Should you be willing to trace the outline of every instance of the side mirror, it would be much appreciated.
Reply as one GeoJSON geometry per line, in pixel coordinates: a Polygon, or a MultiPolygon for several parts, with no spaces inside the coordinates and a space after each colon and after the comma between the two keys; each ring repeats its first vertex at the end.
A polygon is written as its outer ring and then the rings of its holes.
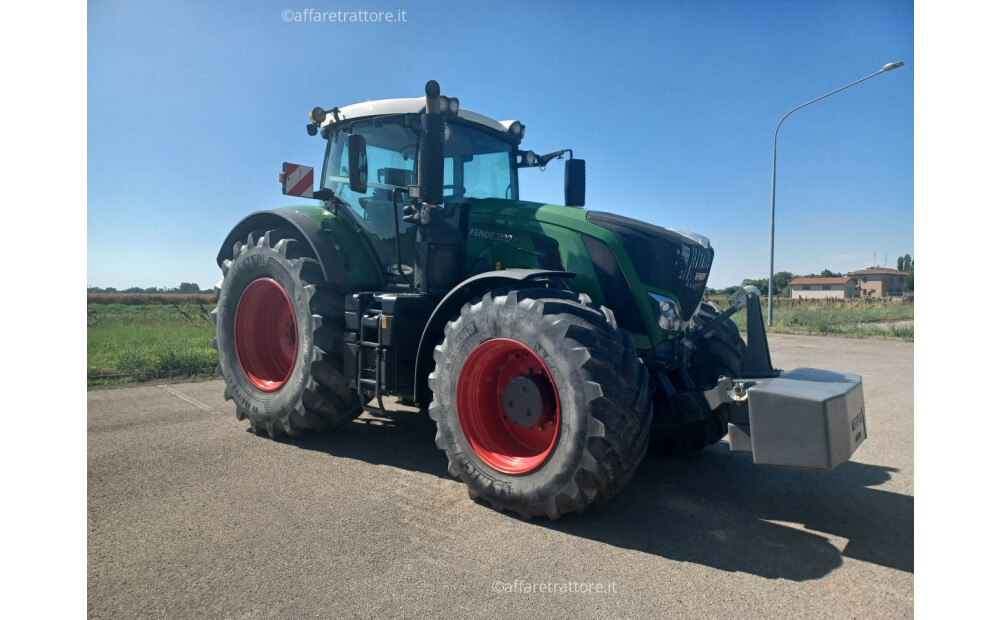
{"type": "Polygon", "coordinates": [[[583,207],[585,203],[585,180],[586,176],[585,171],[585,161],[581,159],[570,159],[565,161],[564,196],[566,206],[583,207]]]}
{"type": "Polygon", "coordinates": [[[283,162],[282,171],[279,175],[279,180],[282,186],[282,194],[307,198],[313,198],[314,172],[314,168],[309,166],[305,166],[283,162]]]}
{"type": "Polygon", "coordinates": [[[366,141],[362,135],[353,133],[348,136],[348,151],[349,185],[352,192],[363,193],[367,193],[368,166],[366,146],[366,141]]]}

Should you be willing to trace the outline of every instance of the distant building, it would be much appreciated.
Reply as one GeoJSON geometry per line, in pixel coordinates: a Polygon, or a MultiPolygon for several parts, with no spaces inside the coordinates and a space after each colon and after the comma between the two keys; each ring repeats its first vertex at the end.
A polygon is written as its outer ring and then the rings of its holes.
{"type": "Polygon", "coordinates": [[[905,280],[907,272],[881,267],[872,267],[846,274],[855,279],[859,297],[901,297],[907,294],[905,287],[905,280]]]}
{"type": "Polygon", "coordinates": [[[848,298],[857,297],[856,280],[851,277],[826,277],[822,278],[796,277],[789,284],[791,291],[791,298],[814,299],[839,298],[848,298]]]}

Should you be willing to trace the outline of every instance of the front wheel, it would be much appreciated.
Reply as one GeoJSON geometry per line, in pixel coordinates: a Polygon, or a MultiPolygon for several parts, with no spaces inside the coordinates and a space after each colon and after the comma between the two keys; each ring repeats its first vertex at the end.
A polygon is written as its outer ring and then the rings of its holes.
{"type": "Polygon", "coordinates": [[[461,313],[446,326],[444,340],[434,350],[435,367],[428,380],[434,396],[428,412],[437,424],[436,444],[448,456],[449,472],[467,483],[471,497],[489,502],[494,508],[514,511],[526,518],[545,515],[553,519],[607,500],[627,484],[646,452],[652,414],[648,376],[628,332],[615,326],[612,313],[592,303],[586,296],[555,289],[493,291],[463,306],[461,313]]]}

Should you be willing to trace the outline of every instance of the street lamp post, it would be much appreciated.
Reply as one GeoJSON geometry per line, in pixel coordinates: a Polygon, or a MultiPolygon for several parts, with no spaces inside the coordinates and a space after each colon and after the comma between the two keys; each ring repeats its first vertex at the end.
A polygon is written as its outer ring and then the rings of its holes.
{"type": "Polygon", "coordinates": [[[768,286],[768,326],[773,325],[773,301],[774,249],[775,194],[777,134],[782,124],[789,115],[798,110],[882,73],[904,66],[904,62],[893,62],[885,65],[878,71],[807,102],[792,109],[781,118],[775,130],[774,135],[772,158],[771,214],[770,239],[770,264],[768,286]]]}

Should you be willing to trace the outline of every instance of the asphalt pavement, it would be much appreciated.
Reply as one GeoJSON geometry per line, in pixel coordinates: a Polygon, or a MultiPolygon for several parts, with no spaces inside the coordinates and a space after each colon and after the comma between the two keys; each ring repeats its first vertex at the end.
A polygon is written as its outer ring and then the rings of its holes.
{"type": "Polygon", "coordinates": [[[88,394],[88,613],[93,618],[160,617],[183,618],[509,617],[909,617],[913,615],[913,343],[772,334],[772,359],[781,368],[809,366],[863,375],[869,438],[846,464],[829,473],[753,466],[750,455],[730,453],[725,442],[685,457],[647,457],[628,488],[597,512],[527,522],[470,500],[463,484],[447,475],[445,456],[433,445],[434,424],[424,415],[402,408],[383,417],[368,414],[331,436],[279,441],[254,436],[222,397],[221,381],[91,390],[88,394]]]}

